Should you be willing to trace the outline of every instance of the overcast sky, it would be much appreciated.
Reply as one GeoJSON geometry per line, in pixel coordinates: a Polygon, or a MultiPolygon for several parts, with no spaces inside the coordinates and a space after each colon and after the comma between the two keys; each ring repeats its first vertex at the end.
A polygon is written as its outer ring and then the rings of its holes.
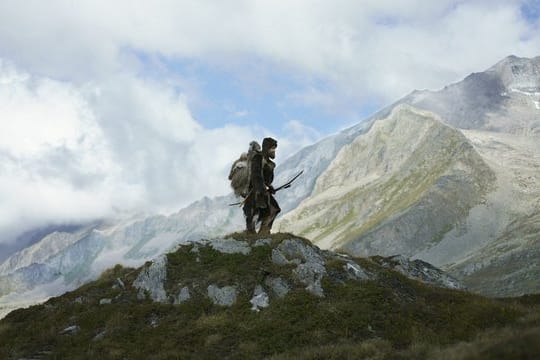
{"type": "Polygon", "coordinates": [[[438,89],[475,71],[485,70],[510,54],[526,57],[540,56],[539,1],[445,0],[258,1],[254,0],[130,1],[30,1],[0,0],[0,252],[15,249],[14,238],[23,231],[50,224],[77,223],[134,212],[173,212],[204,196],[228,194],[226,175],[232,162],[251,140],[273,135],[279,140],[278,162],[302,147],[353,124],[416,89],[438,89]]]}

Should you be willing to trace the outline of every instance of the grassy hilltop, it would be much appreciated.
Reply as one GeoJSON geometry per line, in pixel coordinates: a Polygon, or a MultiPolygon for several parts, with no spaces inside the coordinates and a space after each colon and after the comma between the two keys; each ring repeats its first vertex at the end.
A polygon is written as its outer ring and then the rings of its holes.
{"type": "Polygon", "coordinates": [[[338,359],[457,358],[532,358],[540,354],[540,310],[540,295],[511,299],[491,299],[414,280],[389,266],[389,258],[353,258],[318,249],[307,240],[290,234],[276,234],[264,239],[250,239],[241,234],[233,234],[227,238],[184,245],[155,262],[136,269],[117,266],[107,271],[96,281],[39,305],[14,311],[0,322],[0,358],[5,359],[179,359],[202,358],[338,359]]]}

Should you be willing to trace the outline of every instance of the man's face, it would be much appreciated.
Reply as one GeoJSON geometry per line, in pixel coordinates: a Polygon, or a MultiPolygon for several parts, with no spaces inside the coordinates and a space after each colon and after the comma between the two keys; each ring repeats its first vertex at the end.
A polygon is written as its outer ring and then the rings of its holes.
{"type": "Polygon", "coordinates": [[[268,156],[272,159],[276,158],[275,157],[276,149],[276,147],[271,147],[268,151],[268,156]]]}

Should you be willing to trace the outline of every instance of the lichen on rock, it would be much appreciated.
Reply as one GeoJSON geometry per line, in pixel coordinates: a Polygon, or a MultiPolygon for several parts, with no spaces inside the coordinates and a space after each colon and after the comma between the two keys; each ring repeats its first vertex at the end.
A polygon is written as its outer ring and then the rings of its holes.
{"type": "Polygon", "coordinates": [[[191,295],[188,287],[186,286],[184,286],[180,291],[178,295],[175,299],[174,304],[181,304],[187,301],[191,298],[191,295]]]}
{"type": "Polygon", "coordinates": [[[213,249],[222,253],[229,254],[242,253],[240,254],[248,255],[251,251],[250,246],[244,241],[240,241],[230,238],[220,238],[209,241],[209,244],[213,249]]]}
{"type": "Polygon", "coordinates": [[[268,277],[265,282],[268,287],[272,290],[273,295],[277,296],[278,298],[282,298],[284,297],[290,292],[291,288],[289,284],[283,279],[280,277],[268,277]]]}
{"type": "Polygon", "coordinates": [[[208,286],[207,291],[208,296],[214,304],[222,306],[232,306],[236,302],[237,298],[237,290],[236,286],[229,286],[219,287],[213,284],[208,286]]]}
{"type": "Polygon", "coordinates": [[[133,286],[139,290],[138,297],[142,299],[146,298],[146,292],[153,301],[164,303],[168,302],[167,294],[164,288],[164,282],[166,278],[167,255],[161,255],[152,262],[150,266],[143,269],[137,278],[133,283],[133,286]]]}
{"type": "Polygon", "coordinates": [[[316,247],[305,244],[301,239],[287,239],[280,243],[272,252],[272,261],[279,265],[295,264],[298,266],[293,270],[293,274],[296,279],[306,286],[305,289],[317,296],[324,297],[324,292],[322,287],[321,280],[326,273],[325,260],[316,247]]]}
{"type": "Polygon", "coordinates": [[[250,301],[252,305],[251,311],[252,310],[257,312],[259,311],[263,308],[265,308],[269,306],[269,296],[261,285],[259,285],[255,288],[254,293],[254,295],[250,301]]]}

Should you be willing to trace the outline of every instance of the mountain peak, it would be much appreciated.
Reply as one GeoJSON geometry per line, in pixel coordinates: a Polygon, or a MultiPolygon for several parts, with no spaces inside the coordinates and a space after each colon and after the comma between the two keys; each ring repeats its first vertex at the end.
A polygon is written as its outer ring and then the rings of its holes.
{"type": "Polygon", "coordinates": [[[489,72],[496,72],[500,77],[503,83],[508,90],[517,90],[534,93],[540,91],[540,56],[532,58],[518,57],[514,55],[510,55],[487,70],[489,72]]]}
{"type": "Polygon", "coordinates": [[[540,109],[540,57],[528,58],[523,58],[512,55],[500,61],[485,71],[472,73],[459,82],[449,85],[438,91],[429,91],[412,93],[401,101],[437,113],[446,123],[454,127],[467,130],[472,129],[530,136],[540,133],[540,123],[538,114],[540,109]]]}
{"type": "Polygon", "coordinates": [[[532,62],[536,62],[540,61],[540,56],[532,57],[522,57],[511,54],[498,62],[489,69],[491,69],[499,66],[506,65],[520,64],[532,62]]]}

